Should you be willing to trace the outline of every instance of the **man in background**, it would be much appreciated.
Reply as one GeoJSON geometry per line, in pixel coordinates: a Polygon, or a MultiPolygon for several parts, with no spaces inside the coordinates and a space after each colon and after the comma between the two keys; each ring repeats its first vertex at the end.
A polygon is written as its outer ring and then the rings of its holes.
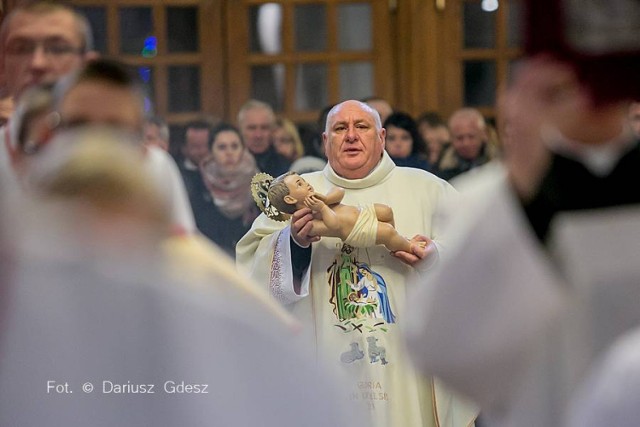
{"type": "Polygon", "coordinates": [[[275,126],[276,119],[275,114],[271,106],[261,101],[255,100],[248,100],[240,109],[237,120],[245,145],[254,157],[259,169],[264,172],[276,177],[288,171],[291,163],[284,157],[277,153],[273,145],[273,133],[275,126]]]}
{"type": "Polygon", "coordinates": [[[361,101],[372,107],[373,109],[377,111],[380,116],[382,124],[385,123],[386,119],[394,112],[392,107],[389,102],[384,99],[380,97],[374,96],[363,98],[361,101]]]}
{"type": "Polygon", "coordinates": [[[215,209],[211,194],[204,182],[200,166],[203,161],[211,155],[211,150],[213,142],[212,137],[212,127],[210,123],[205,120],[197,120],[187,124],[186,129],[185,140],[182,152],[184,159],[180,166],[180,170],[187,192],[198,230],[213,241],[215,238],[215,229],[212,225],[211,217],[215,209]]]}
{"type": "MultiPolygon", "coordinates": [[[[0,31],[0,73],[4,78],[7,92],[15,103],[26,89],[37,84],[53,83],[63,76],[78,69],[89,59],[96,55],[92,50],[93,40],[90,26],[86,18],[74,11],[70,6],[50,1],[25,1],[17,5],[3,21],[0,31]]],[[[5,129],[0,132],[0,176],[11,177],[11,161],[15,147],[15,137],[5,129]]]]}
{"type": "Polygon", "coordinates": [[[153,145],[166,151],[169,152],[170,138],[170,132],[169,127],[165,120],[158,116],[146,118],[143,130],[143,138],[145,146],[153,145]]]}
{"type": "MultiPolygon", "coordinates": [[[[439,269],[426,281],[418,284],[416,293],[410,298],[409,343],[418,366],[426,373],[434,374],[480,404],[488,426],[563,426],[568,405],[595,362],[617,337],[640,324],[637,254],[640,250],[636,232],[640,218],[640,191],[633,183],[640,182],[640,149],[637,136],[632,135],[627,124],[629,102],[640,97],[640,28],[635,24],[640,16],[640,2],[624,0],[561,1],[527,0],[527,59],[521,64],[498,106],[505,124],[504,161],[478,171],[461,190],[460,204],[451,207],[452,218],[447,229],[448,247],[439,269]]],[[[624,382],[618,390],[631,395],[624,382]]],[[[610,419],[601,425],[621,425],[610,419]]]]}
{"type": "MultiPolygon", "coordinates": [[[[62,128],[70,128],[88,125],[99,125],[113,127],[134,134],[139,142],[142,151],[142,134],[144,123],[143,95],[139,84],[123,65],[115,61],[100,59],[91,61],[78,73],[59,83],[57,105],[62,128]]],[[[144,151],[144,164],[158,188],[166,195],[169,205],[172,224],[178,230],[188,233],[194,232],[196,228],[186,192],[176,164],[168,153],[154,146],[148,146],[144,151]]]]}
{"type": "Polygon", "coordinates": [[[449,120],[449,129],[451,136],[451,144],[449,148],[444,151],[438,166],[438,176],[446,180],[449,180],[476,167],[484,164],[491,160],[495,155],[492,149],[488,143],[487,127],[483,116],[478,110],[470,108],[465,108],[457,110],[453,113],[449,120]]]}

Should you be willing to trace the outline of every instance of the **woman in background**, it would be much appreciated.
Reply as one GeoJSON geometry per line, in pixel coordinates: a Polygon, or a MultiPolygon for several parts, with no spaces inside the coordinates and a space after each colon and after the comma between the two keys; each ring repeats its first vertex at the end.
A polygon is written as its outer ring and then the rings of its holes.
{"type": "Polygon", "coordinates": [[[397,112],[390,115],[382,126],[386,129],[386,143],[385,148],[392,159],[397,166],[412,167],[430,171],[432,167],[428,161],[426,145],[419,132],[415,121],[410,115],[401,112],[397,112]]]}
{"type": "Polygon", "coordinates": [[[304,156],[304,148],[298,131],[294,123],[284,117],[277,119],[275,128],[273,134],[273,138],[274,146],[277,152],[292,162],[304,156]]]}
{"type": "Polygon", "coordinates": [[[207,234],[223,249],[231,256],[235,258],[235,246],[238,240],[247,232],[258,213],[257,209],[251,195],[250,184],[252,178],[258,171],[254,158],[246,148],[238,129],[228,124],[224,123],[217,126],[212,132],[212,155],[202,162],[201,169],[203,179],[212,197],[212,205],[211,214],[207,216],[207,227],[213,231],[207,234]]]}

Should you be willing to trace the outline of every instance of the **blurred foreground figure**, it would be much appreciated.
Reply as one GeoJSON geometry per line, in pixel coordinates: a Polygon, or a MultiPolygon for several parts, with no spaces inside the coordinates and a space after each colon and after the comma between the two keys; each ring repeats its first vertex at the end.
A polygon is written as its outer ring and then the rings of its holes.
{"type": "Polygon", "coordinates": [[[448,247],[440,267],[410,300],[411,325],[407,334],[415,362],[426,374],[435,375],[479,403],[489,426],[562,426],[568,403],[594,361],[622,333],[640,323],[637,302],[640,298],[637,230],[640,223],[640,191],[632,184],[640,181],[640,149],[626,122],[629,101],[639,98],[640,52],[640,2],[633,0],[608,0],[572,1],[530,0],[528,5],[528,59],[521,67],[500,105],[505,125],[505,159],[502,165],[483,170],[469,184],[446,232],[448,247]]]}
{"type": "Polygon", "coordinates": [[[631,427],[637,426],[640,415],[639,394],[640,396],[640,330],[636,329],[631,333],[622,337],[611,349],[602,363],[593,370],[591,377],[584,384],[573,404],[568,425],[570,427],[598,427],[602,426],[631,427]]]}
{"type": "Polygon", "coordinates": [[[169,206],[173,228],[189,233],[196,232],[195,222],[186,191],[176,164],[167,152],[154,145],[143,145],[144,111],[144,98],[140,83],[123,64],[114,60],[96,59],[89,62],[77,72],[60,81],[56,87],[56,106],[60,119],[59,129],[72,129],[79,126],[90,125],[108,126],[135,134],[137,138],[135,144],[144,155],[144,163],[142,167],[151,175],[154,182],[170,202],[169,206]]]}
{"type": "Polygon", "coordinates": [[[36,85],[53,84],[62,77],[80,68],[89,59],[94,57],[91,28],[86,18],[77,12],[69,5],[63,2],[47,0],[26,0],[13,2],[12,10],[2,21],[0,32],[0,73],[3,77],[7,98],[2,99],[1,117],[4,124],[7,119],[9,127],[0,128],[0,175],[5,183],[5,193],[14,190],[13,183],[12,163],[16,154],[17,135],[13,131],[17,126],[10,126],[13,120],[10,116],[13,110],[11,102],[17,103],[25,91],[36,85]]]}
{"type": "MultiPolygon", "coordinates": [[[[139,168],[135,148],[115,143],[112,137],[94,129],[74,138],[61,134],[35,162],[33,181],[40,194],[37,200],[24,201],[19,226],[8,224],[20,241],[11,251],[15,261],[9,275],[3,262],[0,287],[0,426],[33,426],[49,424],[72,426],[211,426],[352,426],[359,413],[346,413],[337,401],[329,380],[315,369],[313,359],[292,345],[289,327],[241,294],[229,299],[231,280],[221,273],[218,287],[186,288],[166,278],[160,245],[171,222],[158,189],[139,168]]],[[[11,240],[2,238],[0,248],[5,249],[11,240]]],[[[4,203],[1,219],[7,220],[4,203]]]]}
{"type": "Polygon", "coordinates": [[[632,131],[636,137],[640,138],[640,102],[632,102],[629,108],[628,118],[632,131]]]}

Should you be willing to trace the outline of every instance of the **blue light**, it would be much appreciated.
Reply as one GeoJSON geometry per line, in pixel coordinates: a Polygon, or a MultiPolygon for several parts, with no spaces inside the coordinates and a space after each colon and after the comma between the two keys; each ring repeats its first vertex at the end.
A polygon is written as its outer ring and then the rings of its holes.
{"type": "Polygon", "coordinates": [[[145,113],[152,113],[153,111],[153,104],[151,100],[147,97],[145,95],[144,102],[144,109],[145,113]]]}
{"type": "Polygon", "coordinates": [[[149,36],[145,39],[144,44],[144,46],[142,50],[141,55],[146,58],[156,57],[157,53],[157,38],[154,36],[149,36]]]}
{"type": "Polygon", "coordinates": [[[149,83],[151,79],[151,68],[149,67],[139,67],[138,69],[139,75],[141,79],[144,83],[149,83]]]}

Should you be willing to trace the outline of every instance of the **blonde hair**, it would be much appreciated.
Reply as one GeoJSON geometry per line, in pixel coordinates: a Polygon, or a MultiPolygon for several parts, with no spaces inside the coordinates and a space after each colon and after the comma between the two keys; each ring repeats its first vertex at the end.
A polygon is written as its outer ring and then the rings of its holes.
{"type": "Polygon", "coordinates": [[[168,229],[170,223],[168,203],[141,165],[140,150],[125,141],[124,135],[104,129],[89,128],[61,134],[52,143],[52,147],[60,146],[60,152],[52,153],[49,166],[45,167],[35,183],[37,188],[46,196],[59,200],[80,201],[95,208],[106,215],[117,214],[142,218],[152,224],[168,229]]]}
{"type": "Polygon", "coordinates": [[[296,160],[304,156],[304,147],[302,143],[300,135],[295,124],[291,120],[284,118],[278,118],[276,121],[276,128],[281,128],[293,139],[295,150],[295,157],[289,160],[296,160]]]}

